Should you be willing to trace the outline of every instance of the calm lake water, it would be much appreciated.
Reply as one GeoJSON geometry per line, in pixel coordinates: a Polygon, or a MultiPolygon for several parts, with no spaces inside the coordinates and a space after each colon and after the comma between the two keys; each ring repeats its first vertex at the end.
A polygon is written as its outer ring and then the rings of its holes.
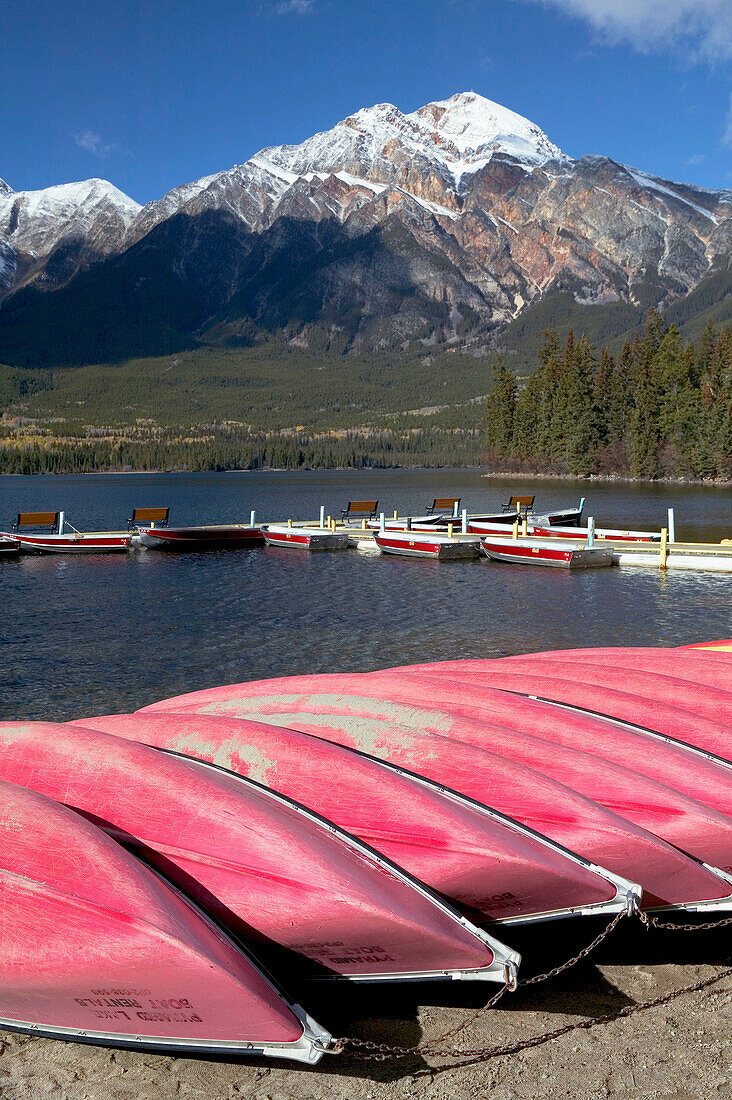
{"type": "MultiPolygon", "coordinates": [[[[513,654],[532,650],[599,645],[673,645],[732,635],[732,576],[710,574],[662,574],[658,571],[608,569],[576,573],[479,561],[442,563],[343,552],[310,554],[284,550],[260,549],[180,555],[145,551],[110,556],[28,557],[0,563],[0,717],[67,720],[76,716],[131,710],[167,696],[227,682],[319,671],[363,671],[412,662],[513,654]]],[[[512,492],[534,491],[540,507],[568,506],[586,494],[587,512],[604,524],[659,528],[669,506],[676,509],[677,538],[717,541],[732,534],[732,489],[606,485],[552,481],[486,479],[476,471],[267,472],[196,475],[93,475],[81,477],[0,477],[0,527],[9,528],[19,510],[63,510],[78,530],[120,529],[135,506],[170,505],[172,524],[246,522],[252,507],[260,520],[317,518],[320,505],[336,515],[349,499],[378,498],[386,512],[422,512],[435,495],[460,495],[470,511],[497,510],[512,492]]]]}

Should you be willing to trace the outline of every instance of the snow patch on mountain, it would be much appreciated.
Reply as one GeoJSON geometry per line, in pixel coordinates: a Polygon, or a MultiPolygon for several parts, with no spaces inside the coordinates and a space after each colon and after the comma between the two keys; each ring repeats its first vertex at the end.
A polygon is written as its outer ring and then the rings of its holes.
{"type": "Polygon", "coordinates": [[[282,172],[284,178],[322,172],[347,172],[357,177],[387,184],[393,181],[400,169],[415,158],[448,171],[457,184],[464,174],[476,171],[488,164],[497,153],[509,156],[528,167],[540,166],[552,159],[566,160],[560,149],[552,143],[539,127],[516,113],[472,92],[457,94],[444,101],[427,104],[411,114],[404,114],[395,106],[387,103],[360,110],[328,131],[316,134],[299,145],[286,145],[266,148],[249,161],[282,172]]]}

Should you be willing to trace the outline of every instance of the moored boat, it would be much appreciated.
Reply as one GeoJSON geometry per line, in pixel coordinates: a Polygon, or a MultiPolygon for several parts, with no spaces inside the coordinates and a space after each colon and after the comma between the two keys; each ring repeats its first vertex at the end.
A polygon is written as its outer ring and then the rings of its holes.
{"type": "Polygon", "coordinates": [[[475,557],[479,554],[479,538],[449,536],[440,532],[428,533],[411,530],[402,531],[390,530],[374,533],[374,540],[382,553],[411,557],[433,558],[439,560],[451,560],[475,557]]]}
{"type": "Polygon", "coordinates": [[[66,530],[62,533],[36,534],[18,533],[12,536],[19,544],[20,551],[24,553],[50,553],[55,554],[124,552],[129,550],[132,542],[132,537],[129,533],[119,532],[79,532],[66,530]]]}
{"type": "Polygon", "coordinates": [[[517,539],[491,536],[481,536],[480,541],[481,552],[495,561],[573,569],[611,566],[613,562],[613,552],[611,547],[589,547],[584,543],[547,540],[526,537],[517,539]]]}
{"type": "Polygon", "coordinates": [[[324,550],[347,549],[349,544],[348,535],[346,531],[334,531],[329,528],[321,527],[304,527],[290,526],[286,524],[266,524],[261,526],[261,532],[268,546],[292,548],[311,551],[324,550]]]}
{"type": "Polygon", "coordinates": [[[330,1036],[294,1005],[288,1004],[255,963],[190,902],[91,823],[69,809],[22,786],[0,782],[0,887],[2,891],[2,950],[0,954],[0,1027],[8,1030],[108,1046],[225,1056],[267,1055],[316,1063],[332,1043],[330,1036]]]}
{"type": "Polygon", "coordinates": [[[228,525],[178,527],[137,526],[137,538],[145,548],[185,552],[196,551],[248,548],[264,544],[264,536],[259,525],[234,524],[228,525]]]}
{"type": "Polygon", "coordinates": [[[17,539],[9,536],[4,536],[0,535],[0,559],[9,558],[18,556],[20,549],[20,544],[17,539]]]}

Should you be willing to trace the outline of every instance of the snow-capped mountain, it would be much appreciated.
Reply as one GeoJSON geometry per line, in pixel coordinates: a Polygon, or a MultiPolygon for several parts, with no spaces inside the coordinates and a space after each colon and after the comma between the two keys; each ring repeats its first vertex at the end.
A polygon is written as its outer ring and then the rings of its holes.
{"type": "Polygon", "coordinates": [[[53,282],[66,281],[81,266],[105,257],[122,245],[128,229],[141,209],[140,205],[105,180],[92,179],[84,181],[54,186],[42,190],[14,192],[4,181],[0,181],[0,238],[6,249],[10,248],[16,257],[15,280],[24,282],[46,275],[53,282]]]}
{"type": "MultiPolygon", "coordinates": [[[[101,180],[18,194],[0,186],[0,284],[10,295],[0,316],[0,329],[31,332],[40,289],[53,289],[58,308],[82,310],[88,287],[110,286],[109,310],[100,312],[118,332],[126,323],[120,307],[139,298],[149,331],[172,333],[176,347],[200,339],[247,340],[275,331],[307,344],[309,328],[327,333],[337,347],[405,346],[411,341],[484,344],[525,309],[555,291],[569,292],[582,305],[623,302],[640,307],[669,304],[728,263],[732,252],[732,192],[712,191],[663,180],[597,155],[571,160],[531,121],[470,91],[405,114],[389,103],[366,108],[298,145],[268,146],[243,164],[177,188],[143,208],[101,180]],[[176,303],[172,320],[162,302],[176,303]],[[81,283],[76,272],[91,267],[81,283]]],[[[18,344],[12,333],[7,342],[0,333],[0,358],[18,344]]]]}

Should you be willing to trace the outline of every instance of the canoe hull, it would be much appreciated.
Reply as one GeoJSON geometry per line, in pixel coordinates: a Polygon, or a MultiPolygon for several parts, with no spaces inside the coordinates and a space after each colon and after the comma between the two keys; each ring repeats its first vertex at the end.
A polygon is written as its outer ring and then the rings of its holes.
{"type": "Polygon", "coordinates": [[[98,1044],[179,1052],[215,1053],[233,1055],[268,1054],[316,1063],[328,1043],[327,1034],[287,1003],[254,962],[190,902],[93,825],[69,809],[24,788],[0,782],[0,886],[3,898],[3,950],[0,956],[0,1026],[9,1030],[98,1044]]]}
{"type": "Polygon", "coordinates": [[[147,859],[243,941],[252,944],[272,967],[286,966],[304,977],[342,977],[358,981],[493,975],[493,955],[482,933],[421,884],[347,833],[290,800],[251,781],[194,761],[177,759],[138,744],[84,728],[43,723],[0,723],[0,776],[61,801],[94,821],[147,859]]]}

